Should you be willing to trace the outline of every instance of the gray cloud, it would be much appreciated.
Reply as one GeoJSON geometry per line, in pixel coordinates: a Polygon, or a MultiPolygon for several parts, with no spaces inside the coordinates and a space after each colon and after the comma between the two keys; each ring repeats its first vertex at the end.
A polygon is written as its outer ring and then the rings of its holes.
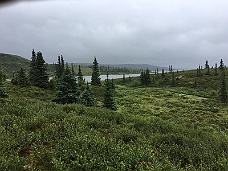
{"type": "Polygon", "coordinates": [[[166,66],[171,64],[176,67],[189,68],[193,68],[197,67],[199,63],[204,64],[207,59],[211,65],[223,58],[226,63],[228,51],[228,36],[227,32],[228,28],[228,16],[227,12],[228,8],[228,1],[224,0],[212,1],[214,0],[203,0],[199,2],[195,0],[188,0],[184,1],[178,0],[161,0],[157,1],[143,0],[139,1],[133,0],[82,0],[80,1],[40,1],[30,2],[24,1],[1,7],[0,10],[0,26],[1,30],[0,52],[17,54],[30,59],[32,49],[35,48],[36,51],[42,51],[46,61],[51,63],[57,61],[57,55],[62,54],[68,62],[92,62],[93,56],[97,56],[99,63],[146,63],[154,65],[166,66]]]}

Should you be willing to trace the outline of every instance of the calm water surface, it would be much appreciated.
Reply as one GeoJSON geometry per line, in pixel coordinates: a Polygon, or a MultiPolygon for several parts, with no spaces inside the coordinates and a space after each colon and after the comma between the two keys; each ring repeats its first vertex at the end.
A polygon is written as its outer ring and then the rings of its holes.
{"type": "MultiPolygon", "coordinates": [[[[109,79],[112,79],[123,78],[123,75],[109,75],[109,79]]],[[[140,74],[125,74],[125,78],[128,78],[129,76],[132,77],[140,76],[140,74]]],[[[84,76],[86,82],[89,81],[87,82],[91,82],[91,76],[84,76]]],[[[101,80],[105,80],[107,77],[107,75],[100,75],[101,80]]]]}

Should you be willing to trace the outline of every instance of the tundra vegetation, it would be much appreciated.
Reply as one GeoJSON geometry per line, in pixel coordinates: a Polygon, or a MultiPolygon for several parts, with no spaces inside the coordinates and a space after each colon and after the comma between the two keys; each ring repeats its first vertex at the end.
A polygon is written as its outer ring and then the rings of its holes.
{"type": "MultiPolygon", "coordinates": [[[[99,80],[99,71],[95,75],[96,85],[87,84],[81,90],[67,63],[60,74],[53,77],[51,89],[47,87],[46,76],[39,75],[39,79],[26,79],[34,81],[43,79],[45,84],[30,83],[27,87],[5,81],[3,72],[0,72],[0,86],[1,90],[0,103],[0,170],[60,170],[170,170],[213,170],[223,171],[228,168],[228,117],[227,94],[227,77],[228,71],[223,62],[219,67],[210,67],[207,60],[207,65],[204,69],[200,67],[195,70],[185,71],[175,71],[171,64],[169,72],[157,71],[152,74],[148,71],[143,71],[140,77],[111,80],[107,77],[105,82],[99,80]],[[105,108],[113,104],[115,110],[105,108]],[[110,103],[105,103],[104,99],[109,99],[110,103]]],[[[17,83],[21,83],[18,78],[25,78],[23,69],[18,72],[17,83]],[[18,75],[21,71],[23,77],[18,75]]],[[[60,56],[60,62],[56,64],[56,72],[62,64],[60,56]]],[[[32,75],[30,71],[26,76],[32,75]]]]}

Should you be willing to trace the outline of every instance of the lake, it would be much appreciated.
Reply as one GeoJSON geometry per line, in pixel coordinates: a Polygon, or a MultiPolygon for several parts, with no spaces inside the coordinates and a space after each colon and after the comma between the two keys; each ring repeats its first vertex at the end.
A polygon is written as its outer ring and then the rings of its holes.
{"type": "MultiPolygon", "coordinates": [[[[123,78],[123,75],[109,75],[109,79],[112,79],[123,78]]],[[[141,75],[139,74],[125,74],[125,78],[128,78],[129,76],[132,77],[136,77],[141,75]]],[[[86,81],[91,82],[91,76],[84,76],[85,81],[88,82],[86,81]]],[[[107,77],[107,75],[100,75],[101,80],[105,80],[107,77]]]]}

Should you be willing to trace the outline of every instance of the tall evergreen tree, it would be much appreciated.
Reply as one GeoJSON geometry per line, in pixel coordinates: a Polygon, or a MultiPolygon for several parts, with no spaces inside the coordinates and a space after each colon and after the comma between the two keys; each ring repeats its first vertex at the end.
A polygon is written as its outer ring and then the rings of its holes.
{"type": "Polygon", "coordinates": [[[145,85],[145,72],[143,71],[141,71],[140,80],[141,84],[144,85],[145,85]]]}
{"type": "Polygon", "coordinates": [[[162,78],[165,78],[165,73],[163,68],[162,71],[162,78]]]}
{"type": "Polygon", "coordinates": [[[113,90],[111,88],[110,79],[109,81],[108,75],[107,73],[107,79],[105,81],[105,92],[104,101],[104,105],[103,105],[104,107],[112,110],[116,110],[117,109],[114,99],[113,90]]]}
{"type": "Polygon", "coordinates": [[[219,69],[224,69],[224,64],[222,59],[221,58],[220,63],[219,69]]]}
{"type": "Polygon", "coordinates": [[[198,70],[198,75],[199,77],[203,75],[202,74],[201,70],[202,70],[200,66],[200,64],[198,70]]]}
{"type": "Polygon", "coordinates": [[[210,68],[207,60],[206,59],[205,67],[206,71],[206,75],[210,75],[210,68]]]}
{"type": "Polygon", "coordinates": [[[58,63],[54,66],[56,66],[56,71],[55,72],[58,79],[60,79],[64,72],[65,66],[64,67],[65,63],[64,65],[64,59],[62,55],[60,56],[58,56],[58,63]]]}
{"type": "Polygon", "coordinates": [[[96,57],[94,59],[93,66],[92,70],[94,70],[92,72],[91,85],[100,86],[101,84],[100,79],[99,68],[98,63],[96,57]]]}
{"type": "Polygon", "coordinates": [[[221,66],[220,64],[221,75],[220,82],[220,86],[219,95],[221,102],[225,103],[228,102],[228,96],[227,91],[226,80],[225,71],[225,67],[223,63],[222,64],[221,66]]]}
{"type": "MultiPolygon", "coordinates": [[[[150,71],[147,67],[145,74],[145,85],[150,85],[151,84],[150,71]]],[[[158,75],[158,71],[157,69],[157,73],[158,75]]]]}
{"type": "Polygon", "coordinates": [[[81,69],[81,67],[79,64],[78,75],[77,73],[78,79],[78,86],[81,87],[85,84],[85,83],[81,69]]]}
{"type": "Polygon", "coordinates": [[[54,101],[61,104],[78,103],[79,103],[80,99],[80,92],[77,85],[76,80],[68,66],[67,64],[64,73],[60,79],[59,84],[58,82],[56,97],[53,101],[54,101]]]}
{"type": "Polygon", "coordinates": [[[123,83],[127,82],[126,81],[125,74],[123,74],[123,83]]]}
{"type": "MultiPolygon", "coordinates": [[[[114,79],[112,77],[111,84],[111,88],[114,92],[115,90],[115,86],[114,79]]],[[[130,78],[131,78],[129,75],[129,80],[130,82],[130,78]]]]}
{"type": "Polygon", "coordinates": [[[0,67],[0,98],[4,98],[9,96],[8,95],[5,88],[3,84],[4,78],[5,80],[3,72],[0,67]]]}
{"type": "Polygon", "coordinates": [[[34,63],[36,63],[35,68],[36,80],[33,85],[41,88],[49,88],[49,78],[47,72],[47,70],[44,58],[43,57],[41,52],[39,52],[41,51],[37,52],[36,62],[34,63]]]}
{"type": "MultiPolygon", "coordinates": [[[[140,76],[140,80],[142,85],[150,85],[151,84],[150,71],[147,67],[146,71],[142,71],[140,76]]],[[[155,71],[156,73],[156,70],[155,71]]]]}
{"type": "Polygon", "coordinates": [[[36,85],[35,84],[37,78],[36,69],[36,57],[37,59],[36,54],[33,48],[32,53],[31,61],[30,65],[29,78],[32,85],[36,85]]]}
{"type": "Polygon", "coordinates": [[[86,88],[83,94],[82,95],[82,104],[86,105],[87,106],[94,106],[94,100],[93,93],[92,93],[90,88],[88,82],[87,83],[86,88]]]}
{"type": "Polygon", "coordinates": [[[209,68],[208,60],[206,60],[205,67],[205,69],[209,68]]]}
{"type": "Polygon", "coordinates": [[[71,72],[73,76],[76,76],[76,73],[75,72],[73,62],[71,65],[71,72]]]}
{"type": "Polygon", "coordinates": [[[29,86],[29,81],[27,76],[26,73],[25,69],[21,68],[13,78],[11,81],[12,84],[17,85],[24,87],[29,86]]]}
{"type": "Polygon", "coordinates": [[[29,73],[31,85],[32,85],[43,88],[48,88],[49,86],[49,77],[48,77],[46,65],[41,52],[35,53],[34,49],[33,48],[32,55],[32,60],[30,64],[30,71],[29,73]]]}
{"type": "Polygon", "coordinates": [[[217,68],[217,63],[215,63],[214,74],[216,77],[218,75],[218,71],[217,70],[218,66],[217,68]]]}

